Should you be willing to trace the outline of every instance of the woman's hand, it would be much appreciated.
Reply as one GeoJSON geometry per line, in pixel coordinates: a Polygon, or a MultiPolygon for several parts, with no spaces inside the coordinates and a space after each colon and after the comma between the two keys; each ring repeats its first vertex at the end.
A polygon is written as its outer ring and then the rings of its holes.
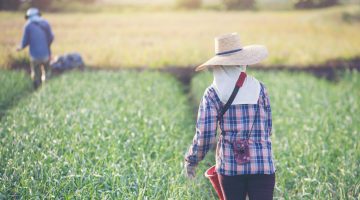
{"type": "Polygon", "coordinates": [[[185,165],[185,174],[187,178],[191,179],[195,178],[196,174],[195,175],[195,170],[196,166],[192,166],[185,162],[184,167],[185,165]]]}

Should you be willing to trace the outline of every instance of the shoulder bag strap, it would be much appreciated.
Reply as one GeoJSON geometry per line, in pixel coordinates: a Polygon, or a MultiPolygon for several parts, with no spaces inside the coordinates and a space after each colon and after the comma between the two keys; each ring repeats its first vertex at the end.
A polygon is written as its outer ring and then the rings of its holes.
{"type": "Polygon", "coordinates": [[[247,76],[247,74],[245,72],[241,72],[233,90],[233,91],[230,97],[224,106],[221,110],[218,116],[218,120],[220,121],[225,113],[229,108],[234,100],[239,90],[242,86],[247,76]]]}
{"type": "MultiPolygon", "coordinates": [[[[259,112],[260,106],[258,102],[257,106],[258,108],[255,114],[253,123],[252,124],[251,128],[248,135],[247,140],[249,140],[253,129],[253,127],[255,123],[257,115],[259,112]]],[[[260,83],[260,88],[261,86],[259,97],[259,99],[261,94],[262,97],[261,98],[263,99],[263,103],[265,107],[264,91],[263,85],[260,83]]]]}

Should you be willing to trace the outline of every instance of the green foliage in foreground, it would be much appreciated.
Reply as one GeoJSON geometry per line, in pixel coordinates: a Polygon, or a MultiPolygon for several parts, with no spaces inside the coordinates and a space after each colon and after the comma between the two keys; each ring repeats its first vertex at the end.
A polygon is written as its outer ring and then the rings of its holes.
{"type": "Polygon", "coordinates": [[[0,70],[0,118],[4,115],[7,109],[20,99],[23,95],[32,90],[32,86],[31,81],[29,76],[24,73],[12,71],[2,70],[0,70]]]}
{"type": "Polygon", "coordinates": [[[204,178],[189,182],[182,174],[183,155],[193,136],[193,120],[190,107],[179,83],[172,77],[157,73],[144,72],[140,73],[125,72],[113,74],[109,72],[98,73],[74,73],[64,75],[54,80],[23,101],[4,118],[0,131],[0,193],[10,199],[21,198],[62,198],[101,199],[210,199],[212,194],[208,181],[204,178]]]}
{"type": "MultiPolygon", "coordinates": [[[[0,130],[0,199],[33,198],[86,198],[143,199],[214,199],[214,193],[208,181],[203,177],[203,173],[214,156],[210,154],[199,166],[197,180],[187,181],[182,174],[183,153],[190,143],[193,133],[193,120],[190,106],[178,82],[172,78],[163,74],[146,72],[142,73],[125,72],[121,73],[100,72],[98,73],[72,73],[59,77],[24,99],[3,118],[0,130]]],[[[360,75],[356,73],[347,73],[339,83],[332,83],[303,74],[264,72],[254,72],[255,76],[266,84],[271,96],[274,121],[273,147],[276,160],[277,174],[276,197],[287,199],[358,199],[360,192],[359,172],[360,148],[358,142],[360,126],[360,98],[360,75]]],[[[213,77],[208,73],[201,73],[192,80],[192,91],[198,101],[213,77]]]]}
{"type": "MultiPolygon", "coordinates": [[[[336,84],[317,79],[309,75],[301,74],[266,72],[254,72],[249,70],[248,74],[253,74],[266,85],[270,95],[273,113],[274,134],[272,140],[277,169],[276,197],[288,199],[360,199],[360,148],[359,144],[360,128],[360,73],[346,73],[342,81],[336,84]]],[[[212,82],[212,74],[203,72],[193,79],[192,86],[192,91],[196,96],[196,100],[200,99],[205,89],[212,82]]]]}

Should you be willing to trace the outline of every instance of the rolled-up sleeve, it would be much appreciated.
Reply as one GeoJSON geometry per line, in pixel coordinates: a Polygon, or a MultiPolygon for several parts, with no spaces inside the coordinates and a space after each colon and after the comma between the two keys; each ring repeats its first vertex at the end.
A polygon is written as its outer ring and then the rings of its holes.
{"type": "Polygon", "coordinates": [[[193,138],[192,143],[188,151],[185,156],[185,160],[189,165],[196,166],[205,156],[211,147],[216,141],[217,121],[217,110],[215,106],[211,100],[205,95],[204,96],[201,101],[199,106],[196,127],[196,132],[193,138]]]}

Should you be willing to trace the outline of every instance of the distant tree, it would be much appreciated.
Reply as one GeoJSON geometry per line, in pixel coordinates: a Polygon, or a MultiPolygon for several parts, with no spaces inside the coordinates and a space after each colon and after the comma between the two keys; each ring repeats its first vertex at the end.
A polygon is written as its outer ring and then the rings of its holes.
{"type": "Polygon", "coordinates": [[[30,3],[31,7],[35,7],[40,9],[41,10],[45,10],[50,8],[52,1],[53,0],[30,0],[30,3]]]}
{"type": "Polygon", "coordinates": [[[95,0],[76,0],[74,1],[78,1],[82,3],[93,3],[97,1],[95,0]]]}
{"type": "Polygon", "coordinates": [[[328,7],[336,5],[339,3],[339,0],[321,0],[318,6],[319,7],[328,7]]]}
{"type": "Polygon", "coordinates": [[[178,7],[190,9],[196,9],[201,7],[202,1],[203,0],[177,0],[176,4],[177,6],[178,7]]]}
{"type": "Polygon", "coordinates": [[[313,8],[315,7],[314,4],[313,0],[298,0],[294,5],[295,8],[298,9],[302,9],[313,8]]]}
{"type": "Polygon", "coordinates": [[[238,10],[253,9],[255,8],[256,2],[255,0],[222,0],[224,4],[226,9],[229,10],[238,10]]]}
{"type": "Polygon", "coordinates": [[[0,0],[0,10],[17,10],[19,7],[21,3],[21,0],[0,0]]]}
{"type": "MultiPolygon", "coordinates": [[[[63,4],[74,2],[76,1],[82,3],[93,3],[97,1],[95,0],[0,0],[0,10],[15,10],[23,8],[34,7],[38,8],[41,10],[47,10],[51,9],[52,3],[56,1],[60,2],[63,4]],[[22,5],[23,3],[23,7],[22,5]]],[[[199,1],[201,0],[197,0],[195,1],[199,1]]]]}
{"type": "Polygon", "coordinates": [[[336,5],[339,3],[339,0],[297,0],[294,6],[295,8],[300,9],[318,8],[328,7],[336,5]]]}

